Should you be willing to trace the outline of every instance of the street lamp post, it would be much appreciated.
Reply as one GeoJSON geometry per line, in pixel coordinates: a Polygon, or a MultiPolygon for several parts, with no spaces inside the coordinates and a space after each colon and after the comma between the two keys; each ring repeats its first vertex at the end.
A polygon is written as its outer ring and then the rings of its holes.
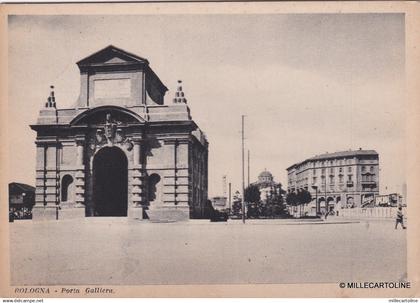
{"type": "Polygon", "coordinates": [[[317,216],[320,212],[320,207],[318,199],[318,186],[314,185],[311,187],[316,190],[316,214],[317,216]]]}
{"type": "Polygon", "coordinates": [[[230,216],[232,212],[231,201],[231,182],[229,182],[229,201],[228,199],[229,207],[229,216],[230,216]]]}
{"type": "Polygon", "coordinates": [[[327,194],[327,179],[325,179],[325,213],[328,213],[328,209],[327,194]]]}
{"type": "Polygon", "coordinates": [[[244,117],[246,116],[242,115],[242,156],[242,220],[244,224],[245,222],[245,176],[244,157],[244,117]]]}

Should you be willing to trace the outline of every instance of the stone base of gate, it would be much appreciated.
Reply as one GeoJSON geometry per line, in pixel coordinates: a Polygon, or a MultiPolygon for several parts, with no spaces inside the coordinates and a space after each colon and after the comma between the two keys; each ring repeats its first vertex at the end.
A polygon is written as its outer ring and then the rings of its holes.
{"type": "Polygon", "coordinates": [[[85,209],[84,205],[74,204],[76,205],[70,205],[62,206],[58,209],[54,206],[34,206],[32,210],[32,221],[48,221],[55,220],[72,219],[85,218],[85,209]]]}
{"type": "Polygon", "coordinates": [[[166,207],[150,207],[146,212],[151,222],[171,222],[188,221],[189,219],[189,208],[187,205],[186,207],[180,206],[176,206],[168,207],[170,206],[166,207]]]}
{"type": "Polygon", "coordinates": [[[131,219],[143,219],[143,208],[141,207],[129,207],[127,211],[127,217],[131,219]]]}
{"type": "Polygon", "coordinates": [[[79,204],[75,204],[75,205],[64,206],[63,205],[59,211],[59,220],[64,219],[74,219],[83,218],[87,215],[85,213],[85,209],[84,205],[79,204]]]}
{"type": "Polygon", "coordinates": [[[35,205],[32,209],[32,220],[35,221],[45,221],[56,220],[56,213],[57,211],[55,206],[37,206],[35,205]]]}

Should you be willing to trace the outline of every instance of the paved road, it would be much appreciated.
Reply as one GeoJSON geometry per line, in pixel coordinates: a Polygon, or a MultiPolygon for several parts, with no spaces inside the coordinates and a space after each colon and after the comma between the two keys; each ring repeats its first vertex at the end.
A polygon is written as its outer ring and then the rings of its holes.
{"type": "Polygon", "coordinates": [[[341,224],[283,224],[287,221],[246,224],[197,222],[185,223],[147,223],[124,219],[90,218],[85,220],[53,222],[10,223],[11,251],[11,277],[13,285],[104,284],[113,285],[205,283],[291,283],[357,281],[397,281],[406,277],[406,231],[394,229],[392,221],[382,221],[341,224]]]}

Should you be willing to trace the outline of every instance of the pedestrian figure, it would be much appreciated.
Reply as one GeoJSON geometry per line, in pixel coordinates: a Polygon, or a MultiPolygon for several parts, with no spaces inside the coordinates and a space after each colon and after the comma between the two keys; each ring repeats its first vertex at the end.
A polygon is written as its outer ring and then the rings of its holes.
{"type": "Polygon", "coordinates": [[[395,229],[397,229],[399,222],[404,230],[405,229],[407,228],[404,225],[403,218],[404,218],[402,210],[402,208],[400,205],[398,208],[396,219],[395,229]]]}
{"type": "Polygon", "coordinates": [[[327,210],[325,213],[325,220],[326,220],[329,214],[329,212],[327,210]]]}

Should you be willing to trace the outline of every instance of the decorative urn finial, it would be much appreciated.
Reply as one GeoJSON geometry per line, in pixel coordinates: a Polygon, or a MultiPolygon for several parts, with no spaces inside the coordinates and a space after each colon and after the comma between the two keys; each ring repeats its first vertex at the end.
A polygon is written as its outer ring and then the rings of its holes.
{"type": "Polygon", "coordinates": [[[47,101],[45,105],[45,107],[50,108],[56,108],[56,105],[54,91],[54,86],[52,85],[50,86],[51,92],[50,90],[50,95],[47,99],[47,101]]]}
{"type": "Polygon", "coordinates": [[[180,103],[187,103],[187,99],[185,98],[184,93],[182,89],[182,80],[178,80],[178,85],[177,90],[175,94],[175,98],[173,99],[173,103],[177,104],[180,103]]]}

